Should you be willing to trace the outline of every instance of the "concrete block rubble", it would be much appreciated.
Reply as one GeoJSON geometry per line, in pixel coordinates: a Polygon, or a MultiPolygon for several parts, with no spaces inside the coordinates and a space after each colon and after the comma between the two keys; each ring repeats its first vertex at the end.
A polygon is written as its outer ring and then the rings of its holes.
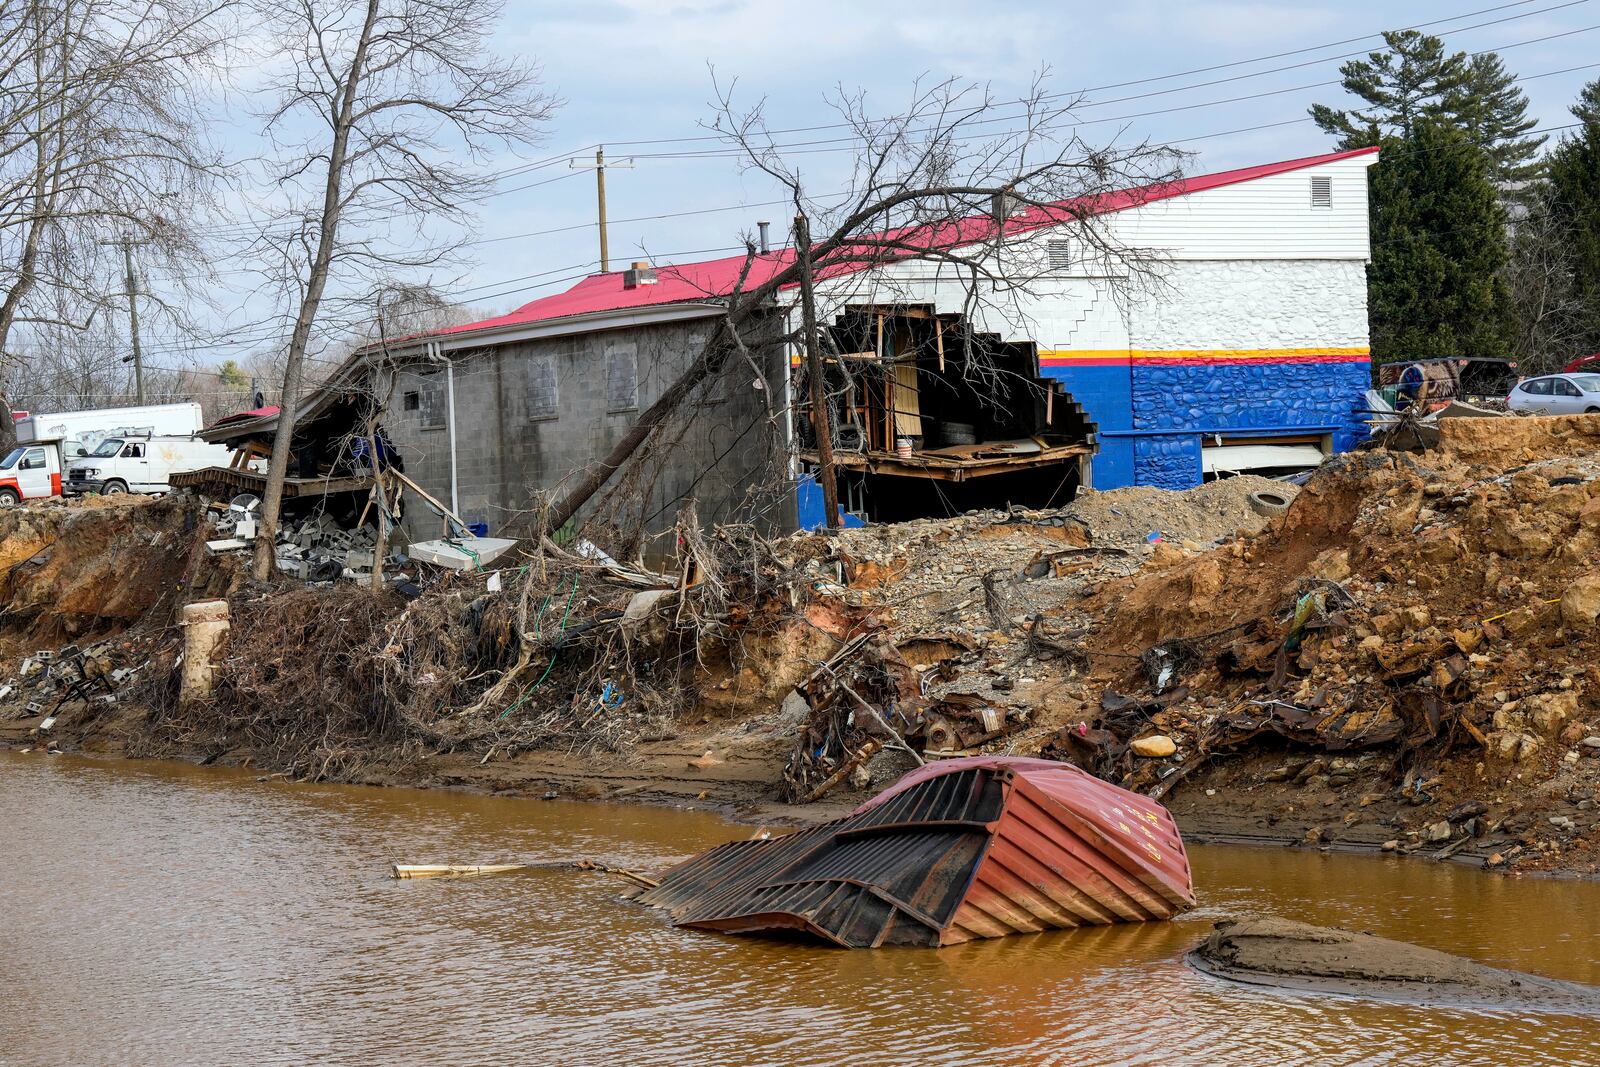
{"type": "MultiPolygon", "coordinates": [[[[370,524],[340,523],[323,510],[300,516],[286,516],[279,524],[275,552],[279,572],[302,581],[328,582],[346,578],[359,580],[370,577],[376,561],[378,530],[370,524]]],[[[217,553],[242,551],[253,543],[258,533],[260,500],[252,494],[239,494],[225,507],[218,505],[208,515],[216,537],[207,541],[208,552],[217,553]]],[[[403,566],[407,559],[397,552],[386,556],[387,570],[403,566]]]]}
{"type": "Polygon", "coordinates": [[[55,741],[51,734],[62,714],[81,705],[110,705],[118,701],[125,686],[131,682],[144,665],[142,660],[128,658],[126,644],[113,641],[102,641],[87,645],[67,644],[58,649],[38,649],[26,655],[0,685],[0,707],[11,706],[11,718],[37,719],[27,732],[54,751],[55,741]]]}

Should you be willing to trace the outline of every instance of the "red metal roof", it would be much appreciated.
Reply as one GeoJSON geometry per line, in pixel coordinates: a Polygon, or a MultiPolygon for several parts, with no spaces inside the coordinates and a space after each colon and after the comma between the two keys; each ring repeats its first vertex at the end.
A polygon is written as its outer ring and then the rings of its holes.
{"type": "Polygon", "coordinates": [[[844,947],[865,947],[896,943],[932,946],[1055,928],[1168,918],[1195,904],[1186,852],[1170,815],[1159,803],[1104,782],[1071,765],[1036,759],[994,756],[927,763],[845,818],[774,839],[730,842],[684,861],[636,899],[667,910],[677,925],[735,932],[802,930],[844,947]]]}
{"type": "Polygon", "coordinates": [[[219,426],[248,419],[261,418],[276,415],[280,409],[276,404],[235,413],[222,417],[212,426],[219,426]]]}
{"type": "MultiPolygon", "coordinates": [[[[513,327],[574,316],[716,298],[731,294],[746,262],[743,254],[718,259],[659,266],[656,283],[625,289],[621,271],[591,275],[564,292],[537,299],[505,315],[444,329],[429,337],[513,327]]],[[[1021,233],[1088,215],[1104,215],[1145,204],[1378,152],[1371,147],[1265,164],[1067,200],[1044,207],[1033,207],[1006,221],[1006,233],[1021,233]]],[[[897,230],[879,236],[913,248],[949,248],[978,241],[993,234],[994,220],[987,215],[935,226],[897,230]]],[[[907,248],[888,249],[868,243],[843,251],[818,276],[837,276],[915,254],[907,248]]],[[[794,253],[789,248],[759,256],[751,268],[743,288],[753,289],[790,265],[794,253]]]]}

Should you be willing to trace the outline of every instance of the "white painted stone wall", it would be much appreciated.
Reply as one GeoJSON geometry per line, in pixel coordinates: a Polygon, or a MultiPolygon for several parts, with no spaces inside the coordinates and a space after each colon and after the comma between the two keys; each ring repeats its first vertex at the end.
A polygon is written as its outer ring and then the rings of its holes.
{"type": "Polygon", "coordinates": [[[1167,266],[1168,288],[1139,299],[1132,316],[1132,348],[1160,350],[1203,348],[1242,349],[1340,347],[1362,347],[1369,343],[1364,263],[1355,261],[1321,260],[1254,261],[1182,262],[1167,266]]]}

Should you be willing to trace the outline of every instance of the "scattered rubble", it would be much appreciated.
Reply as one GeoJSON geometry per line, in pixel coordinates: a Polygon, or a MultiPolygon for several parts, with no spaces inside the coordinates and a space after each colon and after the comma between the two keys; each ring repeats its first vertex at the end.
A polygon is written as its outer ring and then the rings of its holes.
{"type": "MultiPolygon", "coordinates": [[[[1415,454],[1380,448],[1334,458],[1300,487],[1265,482],[1293,505],[1268,516],[1249,504],[1264,480],[1233,478],[1181,494],[1141,489],[1089,495],[1060,510],[992,512],[768,541],[741,527],[704,531],[686,512],[663,560],[619,563],[609,542],[508,552],[485,570],[454,571],[390,553],[384,570],[413,575],[405,596],[349,584],[259,590],[200,544],[250,533],[248,506],[213,530],[182,502],[151,504],[160,560],[99,527],[78,567],[96,575],[96,595],[29,575],[63,574],[52,530],[5,538],[7,627],[34,619],[25,651],[150,633],[147,662],[149,716],[125,727],[151,748],[262,762],[304,777],[416,781],[450,758],[485,768],[473,782],[518,782],[507,767],[534,752],[576,753],[584,775],[615,754],[634,774],[712,783],[740,776],[801,803],[882,785],[918,762],[971,754],[1038,755],[1065,761],[1170,805],[1189,832],[1475,860],[1494,867],[1593,869],[1600,861],[1600,427],[1579,418],[1441,418],[1437,447],[1415,454]],[[234,625],[219,650],[211,699],[176,709],[174,607],[209,596],[229,599],[234,625]],[[139,596],[115,595],[114,559],[139,561],[139,596]]],[[[286,527],[281,555],[359,575],[370,528],[318,519],[286,527]]]]}

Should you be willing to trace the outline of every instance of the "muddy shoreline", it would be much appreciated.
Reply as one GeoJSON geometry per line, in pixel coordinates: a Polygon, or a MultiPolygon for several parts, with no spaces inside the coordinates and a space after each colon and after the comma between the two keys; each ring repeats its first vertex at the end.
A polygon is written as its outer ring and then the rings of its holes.
{"type": "MultiPolygon", "coordinates": [[[[765,751],[724,751],[721,757],[706,758],[705,738],[643,744],[625,756],[592,757],[543,750],[487,760],[479,753],[445,753],[409,761],[394,753],[371,760],[363,774],[338,779],[339,784],[452,791],[479,795],[643,805],[706,812],[752,827],[805,827],[845,815],[878,790],[843,787],[811,805],[785,803],[778,791],[784,750],[774,744],[765,751]]],[[[1385,848],[1391,830],[1366,824],[1321,839],[1329,819],[1279,818],[1267,825],[1261,814],[1296,795],[1287,791],[1245,798],[1234,792],[1206,797],[1203,776],[1191,792],[1168,799],[1186,842],[1383,856],[1422,862],[1447,862],[1501,875],[1512,874],[1600,881],[1590,855],[1576,854],[1570,863],[1548,863],[1535,868],[1488,863],[1492,856],[1508,847],[1498,836],[1439,856],[1440,847],[1411,846],[1385,848]]],[[[99,721],[88,731],[76,732],[65,722],[45,740],[31,733],[38,720],[0,722],[0,744],[13,751],[30,751],[45,759],[50,748],[92,759],[138,763],[147,760],[229,767],[271,778],[287,777],[284,770],[244,750],[211,753],[149,748],[150,739],[138,728],[143,712],[129,708],[113,722],[99,721]]]]}

